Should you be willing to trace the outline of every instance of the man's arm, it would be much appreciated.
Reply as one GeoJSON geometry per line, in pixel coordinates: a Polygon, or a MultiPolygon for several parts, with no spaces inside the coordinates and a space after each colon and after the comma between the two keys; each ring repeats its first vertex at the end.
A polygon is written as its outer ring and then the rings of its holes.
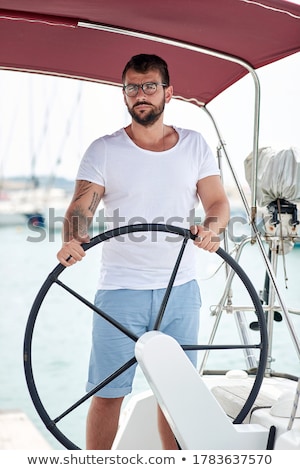
{"type": "Polygon", "coordinates": [[[196,245],[208,251],[213,252],[219,248],[220,244],[219,236],[218,235],[224,231],[228,223],[230,214],[229,202],[219,176],[210,176],[199,180],[197,187],[197,192],[202,203],[205,213],[205,219],[201,225],[191,227],[192,234],[199,236],[195,241],[196,245]]]}
{"type": "Polygon", "coordinates": [[[104,187],[88,181],[78,180],[76,183],[74,194],[71,202],[65,214],[63,228],[63,244],[57,255],[58,260],[65,266],[69,266],[82,259],[85,253],[81,246],[82,243],[89,241],[88,229],[92,221],[94,215],[104,193],[105,189],[104,187]]]}

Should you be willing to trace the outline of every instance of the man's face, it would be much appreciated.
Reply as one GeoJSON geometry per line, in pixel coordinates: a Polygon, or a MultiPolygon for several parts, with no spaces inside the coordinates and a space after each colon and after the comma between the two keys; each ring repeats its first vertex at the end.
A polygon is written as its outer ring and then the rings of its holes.
{"type": "MultiPolygon", "coordinates": [[[[162,114],[166,103],[170,101],[172,94],[172,87],[165,87],[158,85],[155,93],[151,95],[146,95],[140,87],[136,96],[132,97],[127,96],[124,91],[124,100],[128,110],[133,119],[138,123],[142,125],[147,126],[154,124],[162,114]]],[[[126,74],[125,81],[125,85],[133,84],[136,85],[141,85],[145,83],[162,83],[162,79],[160,73],[155,70],[151,70],[144,74],[138,73],[131,69],[129,69],[126,74]]]]}

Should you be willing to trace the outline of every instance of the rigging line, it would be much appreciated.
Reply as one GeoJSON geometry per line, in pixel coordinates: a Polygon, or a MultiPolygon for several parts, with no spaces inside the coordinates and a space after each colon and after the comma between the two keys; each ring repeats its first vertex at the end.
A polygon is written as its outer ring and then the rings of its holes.
{"type": "MultiPolygon", "coordinates": [[[[22,91],[20,87],[16,98],[14,106],[12,110],[13,111],[11,117],[11,123],[9,127],[9,132],[7,140],[5,144],[3,154],[0,156],[2,157],[0,163],[0,190],[2,186],[4,181],[5,175],[5,166],[10,157],[9,147],[13,141],[14,129],[14,127],[17,121],[17,119],[19,115],[19,108],[20,98],[22,91]]],[[[2,141],[2,137],[1,135],[1,139],[2,141]]]]}
{"type": "Polygon", "coordinates": [[[71,129],[71,125],[74,119],[75,119],[76,111],[79,106],[81,102],[82,96],[82,92],[83,88],[82,83],[79,83],[79,85],[77,93],[71,110],[68,118],[66,122],[65,131],[63,134],[64,139],[63,137],[58,154],[57,159],[56,159],[52,173],[54,172],[55,167],[59,165],[61,163],[62,157],[63,149],[70,134],[71,129]]]}
{"type": "MultiPolygon", "coordinates": [[[[35,179],[37,160],[37,156],[41,155],[42,148],[45,143],[45,139],[48,133],[51,111],[53,108],[53,103],[56,95],[53,90],[49,98],[45,109],[45,113],[43,121],[43,125],[41,129],[41,133],[37,147],[34,150],[33,139],[32,135],[31,151],[32,155],[31,162],[31,176],[33,180],[35,179]]],[[[30,90],[29,96],[30,100],[29,107],[31,102],[31,105],[33,100],[32,93],[32,88],[33,84],[32,81],[32,77],[29,77],[29,84],[30,90]]],[[[30,119],[31,125],[31,131],[34,127],[33,114],[30,119]]],[[[32,105],[31,108],[32,110],[32,105]]]]}
{"type": "Polygon", "coordinates": [[[300,16],[294,14],[286,10],[281,9],[266,5],[262,3],[251,0],[239,0],[245,3],[252,4],[266,9],[271,10],[275,12],[286,14],[296,19],[300,19],[300,16]]]}
{"type": "MultiPolygon", "coordinates": [[[[223,260],[215,270],[212,274],[207,277],[199,277],[198,279],[201,281],[207,281],[211,279],[219,272],[226,262],[223,260]]],[[[230,252],[226,250],[230,256],[237,252],[238,247],[235,244],[235,246],[230,252]]]]}
{"type": "MultiPolygon", "coordinates": [[[[4,14],[0,15],[0,20],[21,21],[31,23],[36,23],[45,24],[49,26],[67,27],[72,28],[76,28],[76,24],[72,23],[71,22],[71,18],[69,23],[66,21],[62,22],[50,17],[31,17],[21,16],[17,16],[17,12],[15,16],[13,14],[9,15],[4,14]]],[[[63,19],[67,20],[67,17],[63,19]]]]}
{"type": "Polygon", "coordinates": [[[284,274],[285,287],[287,290],[288,286],[287,284],[288,278],[287,273],[286,260],[284,248],[283,230],[282,225],[282,216],[280,200],[278,198],[277,201],[277,205],[280,223],[279,222],[280,237],[279,244],[280,242],[282,253],[283,266],[284,274]]]}

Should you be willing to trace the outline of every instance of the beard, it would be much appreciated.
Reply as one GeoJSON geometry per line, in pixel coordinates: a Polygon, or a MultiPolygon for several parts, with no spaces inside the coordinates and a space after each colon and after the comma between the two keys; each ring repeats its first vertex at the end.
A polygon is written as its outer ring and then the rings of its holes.
{"type": "Polygon", "coordinates": [[[144,102],[136,104],[131,108],[129,108],[128,104],[126,104],[128,111],[132,118],[135,122],[142,125],[146,127],[151,125],[155,123],[163,113],[165,105],[165,103],[164,99],[163,99],[159,106],[154,106],[146,102],[144,102]],[[134,108],[138,106],[138,104],[148,104],[152,107],[150,108],[152,109],[146,110],[142,113],[137,113],[134,108]]]}

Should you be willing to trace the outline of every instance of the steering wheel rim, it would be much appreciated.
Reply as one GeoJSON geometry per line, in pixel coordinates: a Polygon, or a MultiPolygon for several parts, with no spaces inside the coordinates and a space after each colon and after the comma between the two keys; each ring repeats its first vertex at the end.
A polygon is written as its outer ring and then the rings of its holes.
{"type": "MultiPolygon", "coordinates": [[[[65,270],[65,266],[59,263],[49,274],[40,289],[35,299],[30,312],[25,330],[23,354],[23,360],[26,382],[33,403],[41,419],[51,434],[66,448],[71,450],[80,449],[57,428],[56,424],[67,412],[63,413],[56,419],[51,419],[46,410],[40,398],[35,382],[32,367],[32,341],[35,323],[41,306],[49,290],[54,283],[62,285],[58,279],[59,275],[65,270]]],[[[241,424],[251,409],[259,392],[264,376],[265,369],[267,361],[268,347],[268,341],[267,328],[264,314],[260,300],[252,283],[247,275],[235,260],[226,252],[220,247],[216,253],[233,269],[243,283],[247,290],[254,306],[259,326],[260,342],[257,347],[260,351],[256,376],[252,388],[246,401],[240,412],[233,422],[235,424],[241,424]]],[[[120,235],[136,232],[145,232],[152,231],[165,232],[182,236],[184,242],[190,239],[195,239],[195,236],[187,229],[170,225],[158,224],[136,224],[116,228],[102,233],[92,238],[90,242],[82,245],[84,252],[100,243],[120,235]]],[[[125,364],[107,380],[110,381],[129,367],[137,361],[134,358],[125,364]]],[[[81,400],[68,409],[68,413],[85,401],[104,385],[102,385],[88,394],[81,400]]],[[[79,296],[75,291],[70,292],[91,308],[95,309],[95,306],[79,296]]],[[[176,275],[176,264],[171,277],[175,273],[173,283],[176,275]]],[[[189,349],[187,345],[182,349],[189,349]]],[[[195,345],[190,348],[197,349],[195,345]]],[[[201,347],[202,350],[210,348],[201,347]]],[[[184,246],[182,246],[182,253],[183,255],[184,246]]],[[[244,349],[250,345],[244,345],[244,349]]],[[[178,263],[177,270],[180,262],[180,258],[178,263]]]]}

